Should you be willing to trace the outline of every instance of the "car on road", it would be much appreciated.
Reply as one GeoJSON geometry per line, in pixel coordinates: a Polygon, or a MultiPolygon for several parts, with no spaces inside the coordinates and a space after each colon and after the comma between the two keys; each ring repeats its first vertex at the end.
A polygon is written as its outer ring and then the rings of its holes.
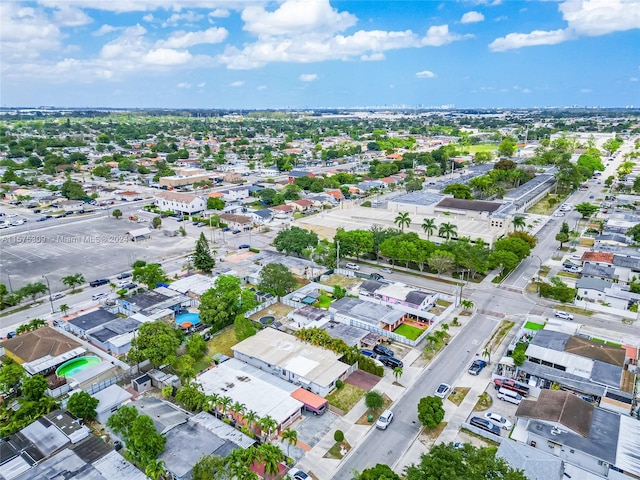
{"type": "Polygon", "coordinates": [[[471,365],[469,369],[468,368],[468,373],[474,375],[478,375],[486,365],[486,361],[480,359],[476,359],[471,365]]]}
{"type": "Polygon", "coordinates": [[[385,278],[380,274],[376,273],[375,273],[373,273],[369,276],[373,279],[376,280],[381,280],[385,278]]]}
{"type": "Polygon", "coordinates": [[[492,422],[487,419],[480,417],[472,417],[469,423],[474,426],[482,429],[490,433],[500,436],[500,428],[492,422]]]}
{"type": "Polygon", "coordinates": [[[101,293],[97,293],[93,295],[92,296],[92,300],[98,300],[107,297],[108,295],[108,294],[103,292],[101,293]]]}
{"type": "Polygon", "coordinates": [[[561,311],[555,311],[555,316],[562,319],[569,320],[573,320],[574,318],[573,314],[567,312],[561,311]]]}
{"type": "Polygon", "coordinates": [[[346,268],[354,270],[358,270],[360,269],[359,265],[358,265],[354,263],[346,263],[346,268]]]}
{"type": "Polygon", "coordinates": [[[387,409],[382,413],[376,422],[376,428],[378,429],[385,430],[389,425],[392,421],[394,417],[394,415],[392,411],[387,409]]]}
{"type": "Polygon", "coordinates": [[[241,233],[241,230],[237,229],[235,231],[234,229],[232,233],[235,234],[233,235],[241,233]]]}
{"type": "Polygon", "coordinates": [[[438,387],[435,392],[435,396],[445,399],[449,394],[451,392],[452,388],[451,386],[445,383],[441,383],[438,387]]]}
{"type": "Polygon", "coordinates": [[[221,231],[226,232],[232,230],[228,227],[225,227],[221,229],[223,230],[221,231]]]}
{"type": "Polygon", "coordinates": [[[96,287],[104,285],[106,285],[109,283],[109,279],[105,278],[101,279],[99,279],[92,281],[91,281],[89,285],[92,287],[96,287]]]}
{"type": "Polygon", "coordinates": [[[555,217],[564,217],[565,215],[566,214],[559,212],[557,212],[552,215],[555,217]]]}
{"type": "Polygon", "coordinates": [[[383,355],[382,355],[378,357],[378,360],[384,365],[391,368],[396,368],[398,367],[403,368],[403,362],[399,360],[394,357],[383,355]]]}
{"type": "Polygon", "coordinates": [[[311,478],[308,474],[301,470],[295,468],[291,468],[288,473],[290,477],[294,480],[308,480],[311,478]]]}
{"type": "Polygon", "coordinates": [[[487,419],[492,422],[499,427],[506,430],[510,430],[513,424],[510,421],[498,414],[493,412],[488,412],[483,416],[487,419]]]}
{"type": "Polygon", "coordinates": [[[395,354],[394,351],[389,348],[382,345],[376,345],[372,348],[373,352],[379,355],[394,357],[395,354]]]}
{"type": "Polygon", "coordinates": [[[374,358],[374,360],[377,356],[377,354],[371,350],[365,349],[363,349],[359,352],[363,355],[370,358],[374,358]]]}
{"type": "Polygon", "coordinates": [[[392,269],[390,268],[384,268],[381,270],[385,273],[393,273],[392,269]]]}
{"type": "Polygon", "coordinates": [[[132,273],[128,272],[124,272],[119,274],[118,274],[116,278],[120,280],[124,279],[129,278],[132,276],[132,273]]]}
{"type": "Polygon", "coordinates": [[[138,285],[136,283],[130,282],[125,282],[124,284],[120,285],[120,288],[130,290],[136,288],[138,285]]]}
{"type": "Polygon", "coordinates": [[[37,217],[36,222],[40,222],[45,221],[49,218],[47,216],[43,216],[38,218],[37,217]]]}
{"type": "Polygon", "coordinates": [[[582,255],[571,255],[570,259],[575,260],[582,260],[582,255]]]}
{"type": "Polygon", "coordinates": [[[51,296],[51,300],[58,300],[66,296],[62,293],[56,293],[51,296]]]}
{"type": "Polygon", "coordinates": [[[594,195],[590,195],[589,198],[589,199],[593,199],[596,197],[594,195]]]}
{"type": "Polygon", "coordinates": [[[250,247],[250,245],[248,244],[242,244],[238,245],[238,248],[241,249],[249,249],[250,247]]]}
{"type": "Polygon", "coordinates": [[[5,338],[9,339],[13,338],[17,335],[15,331],[11,331],[7,333],[7,337],[5,338]]]}

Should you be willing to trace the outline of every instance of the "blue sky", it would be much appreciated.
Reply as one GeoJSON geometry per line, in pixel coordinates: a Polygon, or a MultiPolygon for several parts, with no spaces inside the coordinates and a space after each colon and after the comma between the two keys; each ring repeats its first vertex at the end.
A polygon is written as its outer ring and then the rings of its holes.
{"type": "Polygon", "coordinates": [[[415,1],[243,0],[41,0],[34,2],[3,1],[0,5],[0,97],[3,106],[134,107],[197,108],[307,108],[377,106],[430,106],[451,105],[460,108],[575,106],[616,107],[640,106],[640,0],[568,0],[552,1],[474,0],[415,1]]]}

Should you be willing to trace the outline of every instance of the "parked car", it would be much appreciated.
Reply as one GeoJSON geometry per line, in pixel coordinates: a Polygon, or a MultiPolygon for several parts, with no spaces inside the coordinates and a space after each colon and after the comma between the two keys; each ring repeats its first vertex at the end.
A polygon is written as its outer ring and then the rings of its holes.
{"type": "Polygon", "coordinates": [[[516,392],[524,396],[528,395],[530,390],[529,386],[522,384],[517,382],[512,379],[500,378],[496,378],[494,381],[494,385],[496,390],[503,389],[511,390],[516,392]]]}
{"type": "Polygon", "coordinates": [[[376,428],[383,430],[385,430],[389,425],[392,421],[394,416],[392,411],[387,409],[382,413],[376,422],[376,428]]]}
{"type": "Polygon", "coordinates": [[[346,268],[354,270],[359,270],[360,268],[358,264],[352,263],[350,262],[345,264],[346,268]]]}
{"type": "Polygon", "coordinates": [[[574,318],[573,314],[567,312],[561,311],[555,311],[555,316],[562,319],[569,320],[573,320],[574,318]]]}
{"type": "Polygon", "coordinates": [[[381,270],[385,273],[393,273],[392,269],[390,268],[384,268],[381,270]]]}
{"type": "Polygon", "coordinates": [[[360,350],[361,354],[370,358],[377,358],[377,354],[371,350],[365,349],[360,350]]]}
{"type": "Polygon", "coordinates": [[[380,274],[376,273],[375,273],[373,273],[369,276],[373,279],[376,280],[381,280],[385,278],[380,274]]]}
{"type": "Polygon", "coordinates": [[[13,338],[17,335],[15,331],[11,331],[7,333],[7,339],[9,339],[13,338]]]}
{"type": "Polygon", "coordinates": [[[234,229],[232,233],[235,234],[233,235],[241,233],[241,230],[237,229],[235,231],[234,229]]]}
{"type": "Polygon", "coordinates": [[[472,364],[468,370],[468,374],[469,373],[473,375],[478,375],[486,365],[486,361],[480,359],[476,359],[472,364]]]}
{"type": "Polygon", "coordinates": [[[130,278],[132,275],[132,273],[128,272],[124,272],[117,275],[117,279],[121,280],[122,279],[130,278]]]}
{"type": "Polygon", "coordinates": [[[500,436],[500,428],[493,423],[487,419],[480,417],[472,417],[469,423],[474,426],[475,426],[495,435],[500,436]]]}
{"type": "Polygon", "coordinates": [[[507,430],[511,429],[512,425],[510,421],[498,414],[493,412],[488,412],[483,416],[501,428],[507,430]]]}
{"type": "Polygon", "coordinates": [[[382,355],[378,357],[378,360],[384,365],[391,368],[396,368],[398,367],[403,368],[403,362],[399,360],[394,357],[382,355]]]}
{"type": "Polygon", "coordinates": [[[237,247],[240,249],[249,249],[250,247],[250,245],[248,244],[241,244],[237,247]]]}
{"type": "Polygon", "coordinates": [[[92,281],[91,281],[89,285],[92,287],[96,287],[108,284],[109,283],[109,279],[105,278],[101,279],[99,279],[92,281]]]}
{"type": "Polygon", "coordinates": [[[497,399],[518,405],[520,404],[523,397],[520,393],[516,392],[516,391],[504,388],[499,388],[497,395],[497,399]]]}
{"type": "Polygon", "coordinates": [[[394,357],[395,354],[394,351],[389,348],[382,345],[375,345],[373,348],[373,352],[374,352],[379,355],[394,357]]]}
{"type": "Polygon", "coordinates": [[[451,392],[452,388],[451,386],[445,383],[441,383],[438,387],[435,392],[435,396],[445,399],[449,394],[451,392]]]}
{"type": "Polygon", "coordinates": [[[221,229],[223,230],[221,231],[226,232],[232,230],[228,227],[225,227],[221,229]]]}
{"type": "Polygon", "coordinates": [[[40,222],[45,221],[49,218],[47,216],[43,216],[38,218],[37,217],[36,222],[40,222]]]}
{"type": "Polygon", "coordinates": [[[311,478],[308,474],[301,470],[294,468],[293,468],[288,472],[290,477],[295,480],[307,480],[311,478]]]}

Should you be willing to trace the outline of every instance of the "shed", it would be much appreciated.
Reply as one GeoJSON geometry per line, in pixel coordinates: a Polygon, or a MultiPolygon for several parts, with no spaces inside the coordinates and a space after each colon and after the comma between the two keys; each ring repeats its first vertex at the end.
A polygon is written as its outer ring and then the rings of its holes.
{"type": "Polygon", "coordinates": [[[130,400],[133,395],[129,392],[117,385],[112,385],[92,395],[95,398],[99,400],[99,402],[96,408],[96,418],[100,423],[105,424],[109,417],[119,409],[121,405],[130,400]]]}

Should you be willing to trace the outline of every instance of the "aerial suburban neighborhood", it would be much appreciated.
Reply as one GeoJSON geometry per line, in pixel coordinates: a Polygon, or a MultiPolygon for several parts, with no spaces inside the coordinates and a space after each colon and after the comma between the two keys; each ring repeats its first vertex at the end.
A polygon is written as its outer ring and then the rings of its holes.
{"type": "Polygon", "coordinates": [[[638,109],[340,110],[261,111],[0,108],[0,480],[76,478],[103,480],[336,479],[512,478],[538,480],[640,478],[640,123],[638,109]],[[487,468],[473,477],[458,469],[468,462],[487,468]],[[451,469],[448,477],[431,476],[438,469],[451,469]]]}

